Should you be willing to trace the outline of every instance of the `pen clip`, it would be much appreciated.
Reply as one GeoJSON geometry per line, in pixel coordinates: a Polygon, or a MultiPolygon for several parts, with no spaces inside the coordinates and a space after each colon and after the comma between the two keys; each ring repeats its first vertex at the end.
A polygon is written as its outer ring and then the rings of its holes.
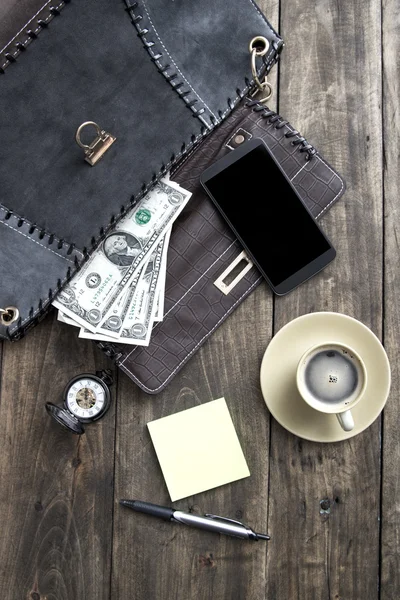
{"type": "Polygon", "coordinates": [[[220,516],[207,513],[204,516],[212,519],[232,523],[239,525],[243,527],[246,527],[243,523],[237,520],[232,519],[220,516]]]}

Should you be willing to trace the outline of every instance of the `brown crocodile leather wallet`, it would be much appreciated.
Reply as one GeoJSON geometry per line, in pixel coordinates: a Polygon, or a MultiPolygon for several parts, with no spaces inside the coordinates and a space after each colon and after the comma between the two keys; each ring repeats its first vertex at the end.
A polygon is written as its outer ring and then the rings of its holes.
{"type": "Polygon", "coordinates": [[[254,265],[227,294],[215,284],[219,277],[243,250],[204,192],[199,182],[200,175],[207,166],[245,140],[254,137],[263,139],[274,154],[315,218],[319,218],[344,192],[344,182],[306,139],[281,117],[258,102],[246,100],[233,113],[196,148],[179,163],[171,174],[171,178],[193,193],[192,198],[174,226],[169,247],[164,320],[155,326],[149,347],[136,347],[102,343],[98,344],[133,381],[147,393],[154,394],[161,391],[211,334],[260,282],[262,278],[254,265]]]}

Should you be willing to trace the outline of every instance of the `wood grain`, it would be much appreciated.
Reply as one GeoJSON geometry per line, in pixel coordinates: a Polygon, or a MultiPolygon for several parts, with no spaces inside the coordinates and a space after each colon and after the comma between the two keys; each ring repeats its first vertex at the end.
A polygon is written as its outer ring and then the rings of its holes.
{"type": "Polygon", "coordinates": [[[382,577],[381,582],[381,600],[392,600],[399,597],[400,585],[400,453],[399,424],[400,420],[399,397],[400,358],[399,337],[400,312],[399,305],[400,275],[400,210],[399,201],[400,187],[399,183],[400,159],[398,146],[400,133],[399,108],[400,86],[400,68],[398,59],[400,51],[400,18],[398,3],[393,0],[383,1],[383,130],[384,152],[385,232],[385,268],[384,289],[385,299],[384,340],[392,370],[392,392],[384,413],[383,441],[382,522],[381,558],[382,577]]]}
{"type": "MultiPolygon", "coordinates": [[[[337,259],[322,273],[286,297],[275,300],[275,332],[292,319],[302,314],[322,310],[342,312],[360,319],[380,337],[382,326],[382,237],[381,72],[380,3],[375,0],[366,5],[358,1],[351,3],[308,0],[281,4],[281,32],[286,42],[281,64],[279,109],[322,153],[347,181],[347,193],[324,219],[322,224],[337,250],[337,259]]],[[[271,430],[270,483],[270,530],[273,537],[279,537],[281,543],[268,552],[266,597],[278,600],[297,598],[318,599],[378,598],[379,566],[380,425],[379,419],[366,432],[344,443],[324,445],[303,441],[290,434],[273,421],[271,430]]]]}
{"type": "Polygon", "coordinates": [[[88,427],[86,435],[80,437],[65,432],[50,419],[45,411],[44,404],[48,399],[57,403],[68,380],[80,372],[92,371],[105,365],[106,361],[92,343],[78,339],[75,330],[50,317],[20,342],[4,344],[0,413],[2,432],[0,439],[0,515],[1,521],[0,552],[0,588],[5,599],[54,600],[108,599],[110,586],[113,479],[113,457],[115,428],[114,409],[96,426],[88,427]]]}

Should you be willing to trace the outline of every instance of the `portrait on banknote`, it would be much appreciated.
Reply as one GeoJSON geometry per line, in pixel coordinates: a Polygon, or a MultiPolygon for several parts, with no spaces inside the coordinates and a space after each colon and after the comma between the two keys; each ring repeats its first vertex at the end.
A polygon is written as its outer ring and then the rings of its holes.
{"type": "Polygon", "coordinates": [[[111,261],[114,265],[125,267],[131,265],[136,257],[141,252],[141,246],[137,238],[130,234],[118,231],[113,233],[112,233],[105,239],[104,246],[104,253],[107,259],[111,261]]]}

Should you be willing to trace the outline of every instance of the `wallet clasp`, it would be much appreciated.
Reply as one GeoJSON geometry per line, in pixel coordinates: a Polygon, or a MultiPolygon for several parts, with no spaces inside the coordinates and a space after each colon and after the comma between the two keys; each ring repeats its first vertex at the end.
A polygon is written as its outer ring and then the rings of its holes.
{"type": "Polygon", "coordinates": [[[85,152],[85,159],[92,167],[102,158],[104,154],[116,140],[116,137],[100,128],[98,124],[92,121],[88,121],[81,124],[76,131],[75,138],[77,143],[85,152]],[[93,141],[89,144],[84,144],[81,140],[80,135],[83,129],[88,126],[92,126],[95,127],[97,135],[93,141]]]}
{"type": "Polygon", "coordinates": [[[254,265],[245,252],[246,251],[242,251],[213,283],[224,295],[228,295],[254,265]]]}

